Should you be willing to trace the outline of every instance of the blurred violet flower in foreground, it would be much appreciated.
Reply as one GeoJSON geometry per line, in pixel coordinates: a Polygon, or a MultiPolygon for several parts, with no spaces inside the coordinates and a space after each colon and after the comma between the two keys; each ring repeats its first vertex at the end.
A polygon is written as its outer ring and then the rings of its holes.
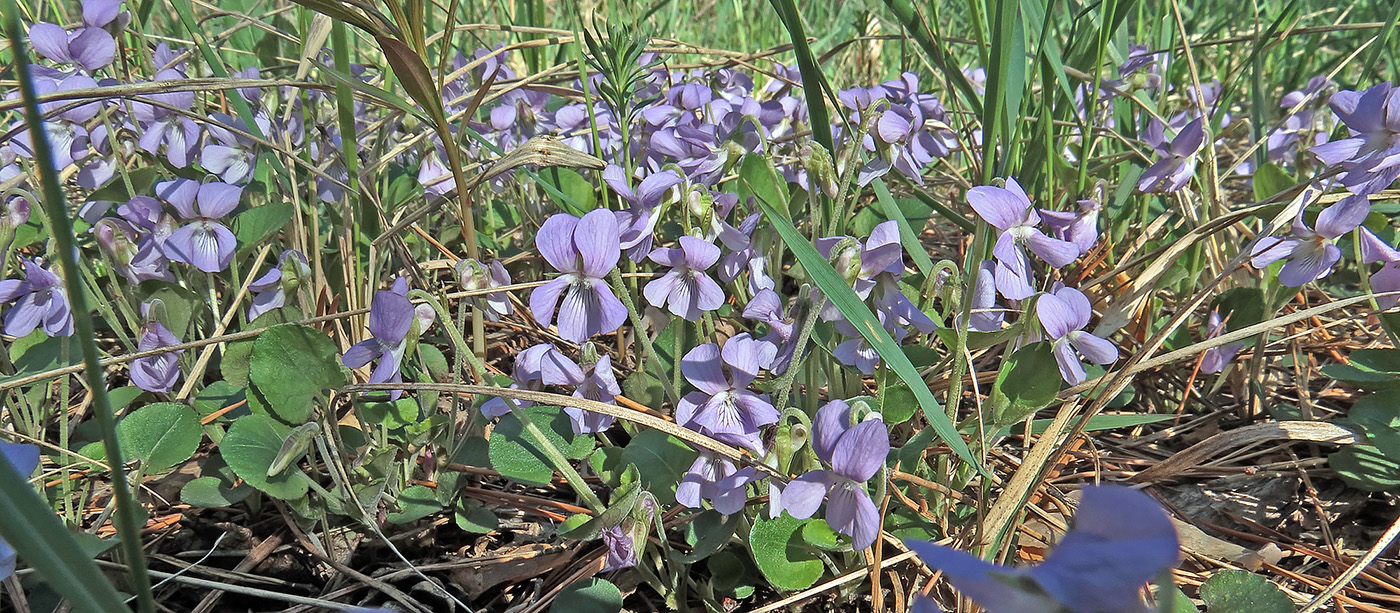
{"type": "Polygon", "coordinates": [[[1193,175],[1197,164],[1196,155],[1204,143],[1205,136],[1203,119],[1197,118],[1184,126],[1171,141],[1167,141],[1162,122],[1154,120],[1150,123],[1144,134],[1144,140],[1153,147],[1160,159],[1145,171],[1137,183],[1137,189],[1142,192],[1175,192],[1185,187],[1193,175]]]}
{"type": "MultiPolygon", "coordinates": [[[[145,391],[166,393],[171,391],[179,377],[178,357],[183,351],[178,350],[132,360],[130,367],[130,379],[135,386],[145,391]]],[[[143,325],[138,343],[137,350],[142,352],[180,344],[180,340],[162,324],[155,320],[150,320],[143,325]]],[[[150,303],[142,304],[143,313],[149,311],[150,303]]]]}
{"type": "MultiPolygon", "coordinates": [[[[1199,371],[1210,374],[1216,374],[1222,372],[1225,368],[1244,347],[1244,342],[1237,342],[1231,344],[1213,347],[1205,351],[1202,356],[1199,371]]],[[[1226,331],[1226,325],[1218,310],[1212,310],[1206,321],[1207,330],[1205,340],[1216,339],[1226,331]]]]}
{"type": "Polygon", "coordinates": [[[843,400],[833,400],[819,409],[812,428],[812,447],[819,459],[831,466],[830,470],[810,470],[782,487],[779,501],[774,501],[774,510],[780,507],[795,518],[806,519],[815,514],[823,499],[827,500],[826,520],[835,531],[852,537],[854,547],[858,552],[871,546],[879,535],[880,516],[877,508],[864,486],[883,465],[890,449],[887,427],[877,414],[855,425],[850,425],[851,407],[843,400]]]}
{"type": "Polygon", "coordinates": [[[725,516],[742,511],[747,502],[746,484],[763,478],[754,467],[748,466],[738,469],[731,460],[707,452],[702,452],[682,478],[676,489],[676,500],[681,504],[691,508],[702,508],[702,500],[709,500],[714,509],[725,516]]]}
{"type": "MultiPolygon", "coordinates": [[[[402,382],[402,374],[400,368],[407,346],[407,336],[414,322],[415,310],[411,302],[404,296],[391,290],[377,291],[371,302],[368,325],[372,337],[354,345],[342,357],[342,364],[354,370],[365,366],[377,358],[379,362],[368,379],[369,383],[402,382]]],[[[401,396],[402,390],[392,390],[389,397],[395,401],[401,396]]]]}
{"type": "Polygon", "coordinates": [[[618,329],[628,316],[626,308],[610,289],[605,278],[614,268],[620,256],[619,232],[614,213],[605,209],[595,209],[580,219],[563,213],[550,216],[541,226],[536,237],[536,245],[547,262],[555,269],[564,274],[535,289],[530,296],[530,306],[536,320],[546,327],[555,321],[554,308],[559,305],[557,325],[560,336],[565,340],[578,343],[598,334],[610,333],[618,329]]]}
{"type": "Polygon", "coordinates": [[[1086,296],[1077,289],[1062,287],[1051,293],[1041,295],[1036,302],[1036,312],[1042,326],[1052,342],[1052,350],[1063,379],[1068,384],[1075,385],[1084,381],[1086,374],[1076,350],[1091,362],[1098,364],[1110,364],[1118,359],[1118,349],[1112,342],[1083,330],[1092,315],[1092,307],[1086,296]]]}
{"type": "Polygon", "coordinates": [[[677,423],[728,443],[745,447],[762,456],[759,427],[778,422],[779,415],[766,394],[758,394],[746,389],[758,376],[760,369],[770,366],[777,350],[771,343],[756,340],[744,333],[729,339],[722,348],[712,343],[700,345],[691,350],[682,358],[681,369],[685,377],[697,390],[688,394],[680,400],[675,416],[677,423]]]}
{"type": "Polygon", "coordinates": [[[1080,248],[1074,243],[1049,236],[1038,228],[1041,218],[1032,206],[1029,198],[1014,178],[1008,177],[1005,188],[992,186],[977,186],[967,192],[967,201],[980,216],[1001,232],[994,247],[996,263],[994,272],[995,286],[1008,300],[1021,300],[1034,295],[1034,275],[1026,247],[1052,266],[1057,268],[1070,264],[1079,256],[1080,248]]]}
{"type": "MultiPolygon", "coordinates": [[[[494,260],[487,266],[474,259],[464,258],[457,262],[455,270],[459,283],[463,289],[470,292],[510,285],[512,280],[500,260],[494,260]]],[[[474,305],[487,321],[496,322],[502,316],[510,314],[512,310],[508,295],[502,291],[469,297],[474,305]]]]}
{"type": "Polygon", "coordinates": [[[73,321],[62,279],[33,260],[23,259],[24,279],[7,279],[0,282],[0,303],[13,303],[4,320],[4,334],[16,337],[25,337],[37,328],[42,328],[48,336],[70,336],[73,332],[73,321]]]}
{"type": "Polygon", "coordinates": [[[229,266],[237,246],[237,240],[232,231],[219,220],[238,206],[243,188],[216,181],[200,184],[186,178],[156,184],[157,194],[176,209],[180,217],[188,223],[172,233],[163,243],[163,250],[171,260],[188,264],[204,272],[211,273],[221,272],[229,266]]]}
{"type": "Polygon", "coordinates": [[[1400,88],[1395,88],[1387,81],[1360,92],[1347,90],[1338,92],[1331,97],[1329,105],[1351,132],[1351,137],[1326,143],[1312,148],[1311,152],[1327,165],[1340,167],[1346,171],[1340,180],[1353,194],[1371,194],[1387,188],[1400,177],[1400,88]]]}
{"type": "MultiPolygon", "coordinates": [[[[550,344],[542,343],[530,347],[516,354],[511,377],[512,381],[508,387],[512,389],[539,390],[543,383],[544,361],[558,350],[550,344]]],[[[480,410],[486,418],[498,418],[511,412],[509,401],[498,396],[484,401],[480,410]]],[[[522,408],[534,405],[533,401],[515,400],[516,404],[522,408]]],[[[557,356],[561,359],[568,359],[561,356],[557,356]]]]}
{"type": "Polygon", "coordinates": [[[1299,210],[1292,227],[1293,236],[1285,238],[1269,236],[1259,240],[1252,252],[1251,264],[1256,268],[1262,269],[1281,259],[1287,260],[1278,274],[1279,283],[1289,287],[1300,287],[1328,275],[1341,257],[1341,251],[1334,243],[1336,239],[1358,227],[1370,212],[1370,201],[1363,195],[1351,195],[1321,211],[1317,218],[1315,231],[1304,222],[1304,208],[1299,210]]]}
{"type": "Polygon", "coordinates": [[[303,279],[311,278],[312,272],[305,257],[298,250],[288,249],[279,256],[278,265],[254,281],[249,286],[249,290],[255,293],[248,315],[248,321],[253,321],[266,312],[286,306],[286,295],[288,291],[295,292],[303,279]]]}
{"type": "Polygon", "coordinates": [[[1139,592],[1150,581],[1177,565],[1180,545],[1173,522],[1161,506],[1147,494],[1123,486],[1089,486],[1082,489],[1082,497],[1074,525],[1042,563],[1031,568],[1017,569],[988,562],[965,552],[924,541],[910,540],[905,543],[931,568],[942,572],[947,581],[990,613],[1017,613],[1067,610],[1076,613],[1147,612],[1139,592]]]}
{"type": "MultiPolygon", "coordinates": [[[[1364,264],[1383,263],[1383,268],[1371,275],[1369,281],[1370,289],[1373,294],[1380,294],[1400,291],[1400,252],[1381,239],[1367,228],[1362,227],[1360,234],[1362,259],[1364,264]]],[[[1400,294],[1376,297],[1377,307],[1383,311],[1394,307],[1400,300],[1400,294]]]]}
{"type": "MultiPolygon", "coordinates": [[[[27,479],[34,473],[40,462],[40,455],[38,447],[34,445],[9,443],[0,441],[0,454],[18,474],[27,479]]],[[[13,574],[17,560],[17,552],[2,539],[0,539],[0,581],[8,578],[13,574]]]]}
{"type": "Polygon", "coordinates": [[[688,321],[698,321],[703,313],[718,309],[724,302],[725,294],[720,285],[705,272],[720,258],[720,248],[708,242],[691,236],[682,236],[679,240],[680,248],[661,248],[652,252],[649,257],[653,262],[671,268],[663,276],[648,282],[642,291],[649,304],[658,308],[666,306],[670,312],[688,321]]]}

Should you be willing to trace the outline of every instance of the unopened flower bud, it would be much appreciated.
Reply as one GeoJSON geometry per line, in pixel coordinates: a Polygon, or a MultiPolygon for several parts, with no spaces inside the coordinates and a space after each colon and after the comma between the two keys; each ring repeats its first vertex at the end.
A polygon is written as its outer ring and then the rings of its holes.
{"type": "Polygon", "coordinates": [[[299,251],[289,249],[283,252],[279,258],[279,266],[281,273],[281,282],[284,292],[295,293],[303,280],[311,277],[312,272],[306,259],[299,251]]]}
{"type": "Polygon", "coordinates": [[[835,198],[838,194],[839,187],[836,174],[830,153],[823,147],[816,146],[809,142],[803,146],[799,152],[799,159],[808,173],[809,181],[823,191],[830,197],[835,198]]]}
{"type": "Polygon", "coordinates": [[[844,237],[831,249],[829,262],[847,284],[853,285],[858,277],[861,270],[861,249],[857,240],[850,237],[844,237]]]}

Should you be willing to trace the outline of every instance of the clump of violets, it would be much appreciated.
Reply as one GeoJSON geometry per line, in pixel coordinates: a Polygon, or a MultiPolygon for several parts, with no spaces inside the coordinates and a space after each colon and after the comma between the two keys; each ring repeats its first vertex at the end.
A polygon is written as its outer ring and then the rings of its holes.
{"type": "Polygon", "coordinates": [[[1310,151],[1324,164],[1341,168],[1345,171],[1339,179],[1353,194],[1371,194],[1387,188],[1400,177],[1400,89],[1386,81],[1360,92],[1348,90],[1336,92],[1331,98],[1328,104],[1350,131],[1351,137],[1315,146],[1310,151]]]}
{"type": "Polygon", "coordinates": [[[237,246],[237,240],[233,233],[220,219],[237,208],[243,188],[216,181],[200,183],[185,179],[157,183],[157,194],[176,209],[180,217],[188,223],[175,230],[164,242],[162,248],[170,260],[187,264],[207,273],[221,272],[229,266],[237,246]]]}
{"type": "Polygon", "coordinates": [[[285,306],[288,291],[294,294],[301,285],[303,279],[311,278],[312,272],[306,259],[299,251],[290,249],[282,252],[278,260],[278,264],[249,285],[249,289],[254,295],[247,317],[250,322],[267,312],[285,306]]]}
{"type": "MultiPolygon", "coordinates": [[[[11,443],[0,441],[0,457],[12,467],[15,472],[26,478],[30,477],[38,467],[40,462],[40,454],[39,449],[36,445],[11,443]]],[[[0,580],[8,579],[13,573],[17,562],[17,552],[2,539],[0,539],[0,580]]]]}
{"type": "MultiPolygon", "coordinates": [[[[458,261],[454,268],[459,283],[464,290],[473,292],[510,285],[511,279],[503,264],[498,260],[494,260],[487,266],[474,259],[465,258],[458,261]]],[[[502,291],[471,296],[472,302],[487,321],[499,321],[500,317],[512,313],[512,307],[507,293],[502,291]]]]}
{"type": "Polygon", "coordinates": [[[62,280],[35,260],[23,259],[24,279],[7,279],[0,282],[0,303],[10,303],[10,308],[4,319],[4,334],[16,337],[27,336],[36,329],[41,329],[49,336],[70,336],[73,332],[73,320],[66,292],[62,280]]]}
{"type": "MultiPolygon", "coordinates": [[[[405,296],[392,290],[377,291],[371,302],[368,325],[371,337],[352,346],[342,357],[342,364],[352,369],[359,369],[377,359],[378,363],[368,379],[368,383],[396,383],[402,381],[401,363],[407,348],[409,332],[414,323],[415,308],[405,296]]],[[[397,400],[403,392],[394,390],[389,393],[391,398],[397,400]]]]}
{"type": "MultiPolygon", "coordinates": [[[[1370,290],[1374,294],[1386,294],[1400,291],[1400,250],[1395,249],[1367,228],[1363,227],[1359,229],[1362,258],[1364,264],[1383,263],[1382,268],[1371,275],[1369,279],[1370,290]]],[[[1382,310],[1388,310],[1400,302],[1400,295],[1386,295],[1375,298],[1378,308],[1382,310]]]]}
{"type": "Polygon", "coordinates": [[[1196,155],[1203,145],[1205,137],[1204,122],[1202,118],[1198,118],[1186,124],[1170,141],[1166,137],[1163,123],[1155,120],[1148,125],[1143,137],[1154,149],[1160,159],[1146,170],[1137,182],[1137,189],[1142,192],[1173,192],[1181,190],[1188,184],[1195,171],[1197,162],[1196,155]]]}
{"type": "Polygon", "coordinates": [[[1092,306],[1086,296],[1076,288],[1060,287],[1053,292],[1041,295],[1036,302],[1036,313],[1044,330],[1051,341],[1053,354],[1065,383],[1073,385],[1083,382],[1087,376],[1079,355],[1096,364],[1110,364],[1118,359],[1118,349],[1112,342],[1084,330],[1092,315],[1092,306]]]}
{"type": "Polygon", "coordinates": [[[675,414],[677,423],[731,444],[742,446],[761,456],[762,450],[759,428],[778,422],[779,415],[766,394],[759,394],[747,389],[762,369],[771,365],[776,353],[776,347],[743,333],[728,340],[722,349],[713,343],[700,345],[691,350],[682,358],[681,369],[685,377],[697,390],[686,395],[680,401],[675,414]]]}
{"type": "MultiPolygon", "coordinates": [[[[178,356],[184,351],[176,350],[134,359],[130,366],[130,374],[131,382],[140,389],[151,392],[168,393],[173,389],[180,375],[178,356]]],[[[142,327],[137,349],[142,352],[177,345],[181,341],[159,321],[153,317],[153,311],[159,311],[155,307],[160,301],[141,304],[141,310],[148,320],[142,327]]]]}
{"type": "Polygon", "coordinates": [[[611,211],[596,209],[580,218],[565,214],[553,214],[542,225],[536,237],[536,246],[550,266],[563,274],[533,291],[530,297],[530,307],[535,318],[546,327],[555,322],[555,307],[559,307],[557,326],[561,338],[573,342],[581,342],[595,335],[609,333],[618,329],[627,317],[627,310],[608,285],[606,277],[614,268],[620,256],[619,233],[615,216],[611,211]]]}
{"type": "Polygon", "coordinates": [[[104,29],[96,27],[85,27],[70,31],[52,23],[36,23],[29,30],[29,44],[42,56],[60,65],[73,65],[90,72],[111,64],[116,55],[116,42],[112,35],[104,29]]]}
{"type": "Polygon", "coordinates": [[[1278,275],[1279,283],[1289,287],[1299,287],[1327,276],[1341,258],[1341,250],[1335,244],[1336,239],[1360,226],[1370,212],[1370,201],[1363,195],[1350,195],[1318,213],[1315,229],[1308,226],[1304,220],[1304,209],[1300,209],[1292,225],[1292,237],[1266,237],[1258,241],[1253,249],[1251,262],[1254,267],[1262,269],[1279,260],[1286,260],[1278,275]]]}
{"type": "Polygon", "coordinates": [[[1049,236],[1039,228],[1041,219],[1027,195],[1015,179],[1008,176],[1005,187],[987,186],[973,187],[967,194],[968,202],[979,215],[1000,232],[993,250],[995,259],[994,278],[996,289],[1009,300],[1022,300],[1036,294],[1033,286],[1034,274],[1029,257],[1026,252],[1027,248],[1053,267],[1058,268],[1072,263],[1080,255],[1080,248],[1077,244],[1049,236]]]}
{"type": "Polygon", "coordinates": [[[883,465],[890,449],[887,427],[877,413],[870,413],[861,423],[851,424],[852,407],[843,400],[833,400],[819,409],[813,424],[811,444],[818,458],[831,468],[811,470],[793,480],[781,489],[780,502],[775,502],[774,513],[780,508],[796,518],[803,519],[813,516],[825,499],[827,506],[825,519],[836,532],[852,537],[854,548],[859,551],[870,547],[878,537],[880,522],[879,512],[865,485],[883,465]]]}
{"type": "Polygon", "coordinates": [[[1172,520],[1161,506],[1147,494],[1122,486],[1085,486],[1073,527],[1039,565],[1019,569],[992,563],[968,553],[929,542],[910,540],[905,543],[929,567],[940,572],[957,590],[990,613],[1013,613],[1063,611],[1078,613],[1098,613],[1147,611],[1140,593],[1146,584],[1178,564],[1179,542],[1172,520]]]}
{"type": "Polygon", "coordinates": [[[649,257],[653,262],[671,268],[662,277],[650,281],[643,289],[643,294],[650,304],[658,308],[666,307],[671,313],[688,321],[698,321],[704,313],[718,309],[724,302],[724,290],[705,272],[719,259],[720,249],[713,244],[691,236],[681,236],[678,248],[661,248],[652,252],[649,257]]]}

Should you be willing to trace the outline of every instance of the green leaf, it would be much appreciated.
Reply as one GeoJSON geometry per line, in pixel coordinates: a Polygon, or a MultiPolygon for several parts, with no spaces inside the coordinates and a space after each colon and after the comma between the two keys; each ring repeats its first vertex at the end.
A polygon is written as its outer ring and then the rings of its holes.
{"type": "Polygon", "coordinates": [[[782,214],[787,218],[791,217],[788,205],[790,198],[786,183],[777,172],[771,160],[762,155],[750,154],[744,156],[740,164],[738,185],[736,191],[740,202],[747,202],[750,196],[763,201],[777,204],[782,214]]]}
{"type": "Polygon", "coordinates": [[[142,407],[123,418],[116,426],[116,434],[126,460],[136,459],[141,461],[143,473],[148,475],[159,473],[189,459],[197,449],[202,439],[202,429],[199,418],[192,409],[182,404],[168,403],[157,403],[142,407]]]}
{"type": "Polygon", "coordinates": [[[746,598],[753,593],[757,575],[759,574],[752,561],[732,551],[725,550],[708,557],[706,563],[711,575],[711,583],[717,592],[729,594],[739,598],[746,598]]]}
{"type": "Polygon", "coordinates": [[[918,407],[918,400],[907,385],[899,384],[891,385],[887,383],[881,391],[880,400],[880,412],[885,422],[890,425],[897,425],[909,420],[915,413],[918,407]]]}
{"type": "Polygon", "coordinates": [[[997,427],[1017,423],[1053,402],[1061,386],[1061,377],[1049,343],[1039,342],[1023,347],[1010,355],[1001,367],[990,398],[991,420],[997,427]]]}
{"type": "Polygon", "coordinates": [[[1243,570],[1220,570],[1202,585],[1200,591],[1201,597],[1207,606],[1207,613],[1293,613],[1296,609],[1291,599],[1276,586],[1263,577],[1243,570]]]}
{"type": "Polygon", "coordinates": [[[399,40],[387,36],[375,35],[376,41],[384,52],[385,59],[392,69],[394,75],[400,82],[410,97],[416,102],[431,116],[436,118],[441,115],[441,96],[437,91],[430,71],[421,58],[411,47],[399,40]]]}
{"type": "Polygon", "coordinates": [[[665,391],[664,387],[657,378],[643,370],[637,370],[623,380],[621,386],[625,395],[629,398],[645,406],[652,407],[661,407],[665,399],[665,391]]]}
{"type": "Polygon", "coordinates": [[[362,414],[367,422],[382,425],[391,430],[400,428],[418,422],[420,412],[417,400],[408,396],[392,402],[376,402],[366,403],[362,410],[362,414]]]}
{"type": "MultiPolygon", "coordinates": [[[[195,411],[202,416],[208,416],[218,411],[244,401],[246,389],[221,380],[210,384],[203,389],[193,403],[195,411]]],[[[243,414],[247,414],[246,409],[236,409],[221,417],[226,421],[238,417],[237,412],[243,410],[243,414]]]]}
{"type": "Polygon", "coordinates": [[[1391,491],[1400,490],[1400,458],[1390,458],[1374,446],[1353,444],[1346,447],[1328,456],[1328,465],[1345,481],[1354,487],[1369,491],[1391,491]]]}
{"type": "Polygon", "coordinates": [[[849,539],[843,543],[841,535],[831,528],[827,521],[814,521],[808,520],[801,530],[803,540],[808,544],[817,548],[830,551],[851,550],[849,539]]]}
{"type": "Polygon", "coordinates": [[[291,220],[295,213],[295,208],[290,202],[277,199],[269,199],[267,203],[247,210],[238,215],[234,221],[234,232],[239,243],[245,249],[257,247],[274,236],[291,220]]]}
{"type": "Polygon", "coordinates": [[[1261,202],[1265,201],[1274,196],[1281,193],[1290,188],[1297,183],[1281,168],[1274,163],[1267,163],[1257,168],[1252,177],[1255,200],[1261,202]]]}
{"type": "Polygon", "coordinates": [[[1400,374],[1400,349],[1358,349],[1350,352],[1347,356],[1351,364],[1361,370],[1379,373],[1384,373],[1393,375],[1400,374]]]}
{"type": "Polygon", "coordinates": [[[619,464],[624,467],[629,464],[636,465],[642,485],[652,492],[663,506],[669,507],[675,503],[674,494],[676,485],[697,457],[697,453],[682,441],[659,431],[646,430],[634,437],[622,451],[619,464]]]}
{"type": "Polygon", "coordinates": [[[202,476],[191,481],[182,488],[180,496],[182,502],[195,507],[203,507],[207,508],[232,506],[247,498],[254,490],[248,483],[240,483],[235,486],[231,485],[224,480],[214,476],[202,476]]]}
{"type": "Polygon", "coordinates": [[[622,610],[623,598],[621,592],[616,586],[606,580],[594,577],[577,581],[564,587],[551,605],[550,611],[554,613],[617,613],[622,610]]]}
{"type": "MultiPolygon", "coordinates": [[[[250,357],[257,338],[228,342],[220,361],[220,372],[224,380],[235,386],[244,387],[249,385],[250,357]]],[[[265,328],[298,320],[302,318],[298,310],[294,308],[285,307],[268,311],[249,323],[245,330],[265,328]]]]}
{"type": "Polygon", "coordinates": [[[480,534],[486,534],[499,529],[499,518],[492,512],[484,507],[479,501],[464,498],[459,501],[455,507],[454,519],[457,526],[466,532],[480,534]]]}
{"type": "Polygon", "coordinates": [[[596,197],[595,186],[576,171],[566,168],[555,167],[543,170],[542,174],[546,177],[557,177],[557,184],[562,196],[559,200],[560,205],[571,203],[580,209],[581,214],[596,208],[596,197]]]}
{"type": "Polygon", "coordinates": [[[0,380],[5,381],[42,373],[64,366],[79,364],[82,360],[82,352],[76,344],[70,347],[67,364],[63,364],[62,351],[64,344],[69,341],[69,337],[49,337],[41,330],[36,329],[33,333],[18,339],[11,344],[9,352],[11,361],[17,374],[0,380]]]}
{"type": "Polygon", "coordinates": [[[299,424],[308,420],[315,400],[322,391],[342,386],[347,382],[334,343],[323,333],[301,325],[288,324],[272,327],[257,338],[250,358],[250,380],[270,410],[286,422],[299,424]]]}
{"type": "MultiPolygon", "coordinates": [[[[501,418],[488,441],[489,453],[492,467],[507,478],[522,484],[544,487],[548,485],[554,473],[545,455],[531,438],[524,434],[521,422],[511,414],[501,418]]],[[[566,414],[559,407],[541,406],[533,406],[522,409],[548,439],[569,459],[582,459],[592,451],[594,440],[592,436],[575,436],[566,414]]]]}
{"type": "Polygon", "coordinates": [[[825,296],[832,301],[846,318],[875,349],[889,368],[910,387],[930,424],[943,441],[963,460],[981,472],[986,471],[973,455],[909,359],[879,323],[863,302],[835,271],[830,264],[800,232],[768,203],[758,200],[758,204],[770,222],[825,296]]]}
{"type": "Polygon", "coordinates": [[[389,522],[398,524],[409,523],[429,516],[443,509],[437,499],[433,489],[422,485],[413,485],[402,490],[397,497],[398,510],[387,514],[387,518],[389,522]]]}
{"type": "Polygon", "coordinates": [[[268,477],[266,473],[275,460],[292,429],[269,416],[253,414],[242,417],[233,422],[220,444],[221,455],[236,475],[255,488],[276,498],[290,500],[305,496],[308,490],[307,479],[298,467],[293,466],[273,477],[268,477]]]}
{"type": "Polygon", "coordinates": [[[813,585],[824,573],[824,565],[811,547],[807,545],[801,534],[807,521],[793,518],[785,512],[779,518],[771,519],[761,516],[755,519],[751,530],[749,542],[754,560],[765,578],[777,589],[791,591],[804,589],[813,585]]]}

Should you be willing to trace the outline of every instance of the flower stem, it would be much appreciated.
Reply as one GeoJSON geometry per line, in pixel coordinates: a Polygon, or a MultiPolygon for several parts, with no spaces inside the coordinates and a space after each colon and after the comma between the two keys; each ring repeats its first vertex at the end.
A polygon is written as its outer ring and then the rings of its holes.
{"type": "Polygon", "coordinates": [[[792,361],[775,386],[774,401],[775,408],[780,412],[787,407],[790,393],[798,369],[803,362],[802,357],[804,349],[818,318],[819,313],[824,306],[826,299],[824,295],[818,300],[813,301],[811,310],[807,312],[794,345],[792,361]]]}
{"type": "MultiPolygon", "coordinates": [[[[667,374],[647,332],[641,317],[634,304],[631,294],[627,291],[623,278],[618,270],[614,268],[609,277],[614,291],[623,294],[623,302],[628,311],[630,321],[633,325],[635,336],[641,344],[653,368],[654,373],[662,384],[673,406],[678,406],[679,400],[678,390],[673,386],[671,378],[667,374]]],[[[679,355],[674,355],[673,360],[679,364],[679,355]]]]}

